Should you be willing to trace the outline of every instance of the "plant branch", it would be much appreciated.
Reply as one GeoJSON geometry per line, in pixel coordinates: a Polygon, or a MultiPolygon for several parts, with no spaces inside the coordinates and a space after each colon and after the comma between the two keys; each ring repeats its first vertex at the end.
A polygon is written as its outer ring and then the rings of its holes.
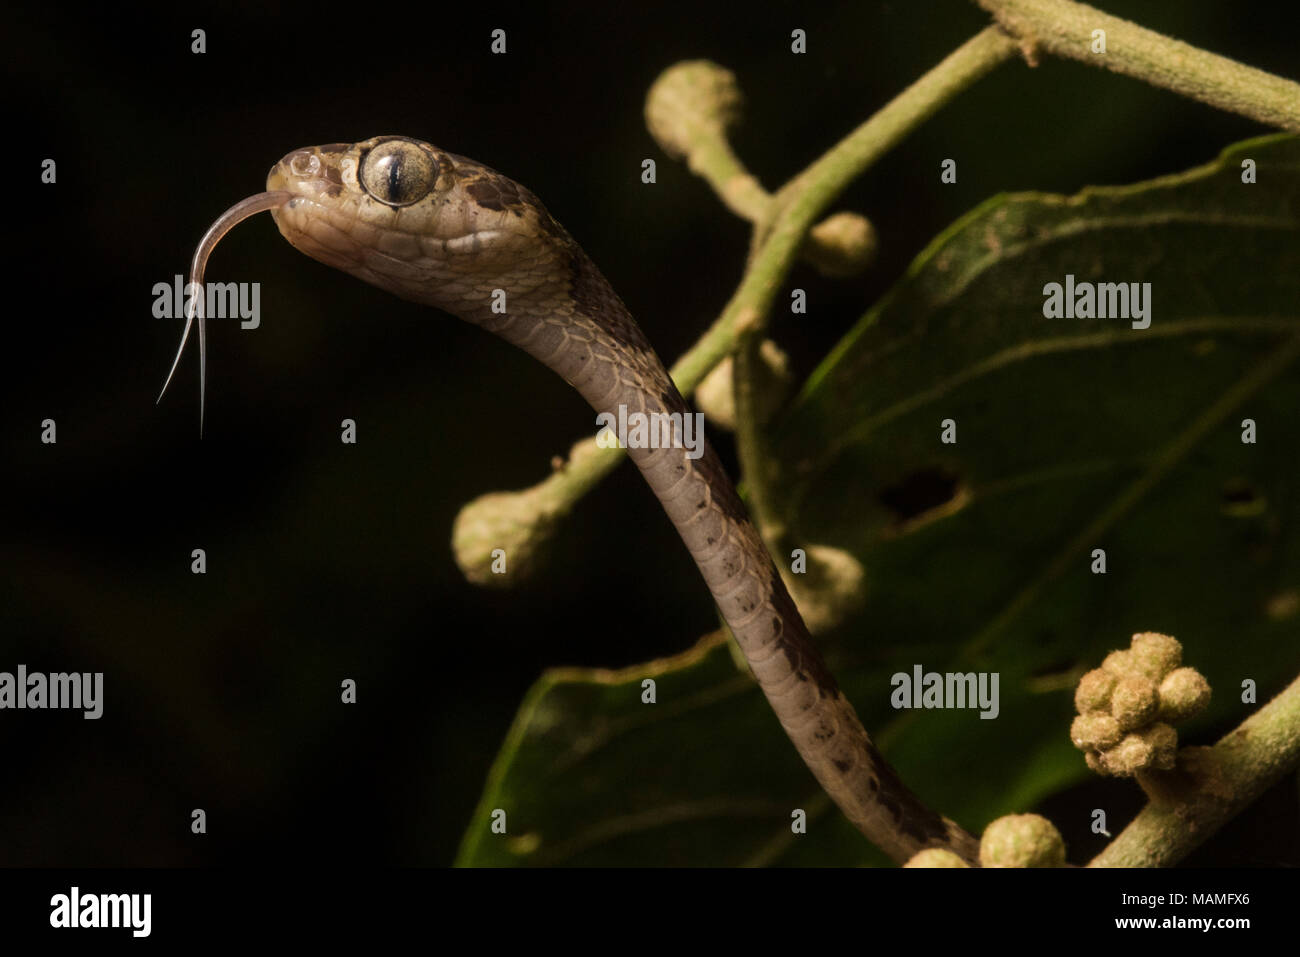
{"type": "MultiPolygon", "coordinates": [[[[708,60],[682,61],[662,72],[647,94],[645,109],[646,126],[659,146],[672,157],[685,159],[689,170],[705,180],[729,209],[759,227],[770,220],[775,199],[745,167],[730,144],[727,131],[739,121],[743,97],[734,73],[708,60]]],[[[842,277],[857,274],[868,264],[875,252],[875,233],[868,220],[859,214],[839,213],[809,231],[801,254],[825,275],[842,277]]],[[[754,229],[755,247],[761,230],[754,229]]]]}
{"type": "MultiPolygon", "coordinates": [[[[674,378],[684,374],[692,378],[738,348],[738,336],[753,336],[753,344],[742,348],[757,350],[774,297],[788,273],[806,233],[817,218],[851,182],[955,96],[1016,53],[1016,43],[997,27],[989,27],[974,36],[936,65],[788,183],[777,194],[774,215],[736,293],[718,321],[673,370],[674,378]]],[[[736,404],[738,451],[744,475],[749,479],[749,502],[757,524],[766,534],[777,531],[776,519],[765,492],[774,476],[763,475],[761,442],[750,404],[752,393],[737,367],[736,404]]]]}
{"type": "Polygon", "coordinates": [[[1063,0],[975,0],[981,7],[993,14],[998,23],[1021,42],[1031,66],[1039,49],[1140,79],[1226,111],[1236,113],[1275,127],[1300,132],[1300,84],[1175,40],[1084,4],[1063,0]],[[1105,53],[1092,53],[1093,32],[1098,29],[1105,30],[1105,53]]]}

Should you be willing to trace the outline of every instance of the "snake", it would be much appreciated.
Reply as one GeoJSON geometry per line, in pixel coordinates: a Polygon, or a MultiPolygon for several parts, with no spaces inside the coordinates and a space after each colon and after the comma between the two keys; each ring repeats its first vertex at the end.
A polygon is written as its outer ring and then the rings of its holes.
{"type": "MultiPolygon", "coordinates": [[[[200,291],[208,256],[226,231],[252,214],[269,209],[284,239],[306,255],[407,300],[431,306],[491,332],[539,360],[580,393],[597,413],[689,414],[689,407],[631,313],[592,260],[529,189],[483,164],[406,136],[381,136],[354,143],[339,143],[296,149],[272,166],[264,192],[247,198],[218,218],[195,250],[190,276],[200,291]]],[[[978,842],[960,826],[929,808],[908,788],[877,748],[825,663],[744,504],[711,444],[689,451],[679,443],[633,443],[626,449],[691,554],[750,670],[791,742],[825,792],[867,839],[899,864],[928,848],[944,848],[975,865],[978,842]]],[[[200,347],[200,423],[206,389],[206,320],[200,295],[192,298],[179,348],[166,381],[170,383],[196,323],[200,347]]]]}

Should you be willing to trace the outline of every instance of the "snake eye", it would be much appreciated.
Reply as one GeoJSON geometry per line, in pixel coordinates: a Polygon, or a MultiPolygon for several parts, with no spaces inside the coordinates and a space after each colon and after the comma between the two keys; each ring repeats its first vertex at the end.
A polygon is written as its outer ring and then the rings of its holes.
{"type": "Polygon", "coordinates": [[[410,205],[425,197],[432,189],[437,177],[436,163],[424,149],[412,142],[397,139],[379,143],[361,159],[360,180],[367,192],[377,200],[391,206],[398,207],[410,205]]]}

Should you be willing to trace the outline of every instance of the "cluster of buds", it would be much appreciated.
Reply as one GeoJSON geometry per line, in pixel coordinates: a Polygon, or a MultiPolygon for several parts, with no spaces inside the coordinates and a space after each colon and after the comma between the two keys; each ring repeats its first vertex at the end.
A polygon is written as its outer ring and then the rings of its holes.
{"type": "Polygon", "coordinates": [[[1202,710],[1210,699],[1210,688],[1205,678],[1193,668],[1181,667],[1182,645],[1172,637],[1157,633],[1134,634],[1130,649],[1110,653],[1099,667],[1082,676],[1074,700],[1079,713],[1069,731],[1074,745],[1084,752],[1089,767],[1103,775],[1132,776],[1148,770],[1171,770],[1175,767],[1178,739],[1172,724],[1183,721],[1202,710]]]}
{"type": "MultiPolygon", "coordinates": [[[[1182,646],[1175,638],[1151,632],[1133,635],[1129,649],[1111,652],[1099,667],[1082,676],[1074,697],[1078,715],[1071,725],[1071,740],[1084,754],[1089,767],[1103,775],[1135,777],[1155,802],[1170,791],[1160,783],[1177,777],[1157,773],[1176,770],[1178,758],[1178,738],[1172,725],[1196,715],[1209,703],[1211,691],[1207,680],[1193,668],[1181,666],[1182,646]]],[[[984,867],[1065,867],[1065,845],[1057,829],[1042,816],[1028,814],[1006,816],[989,823],[980,841],[979,864],[984,867]]],[[[909,859],[905,867],[969,867],[967,862],[948,849],[930,848],[909,859]]]]}

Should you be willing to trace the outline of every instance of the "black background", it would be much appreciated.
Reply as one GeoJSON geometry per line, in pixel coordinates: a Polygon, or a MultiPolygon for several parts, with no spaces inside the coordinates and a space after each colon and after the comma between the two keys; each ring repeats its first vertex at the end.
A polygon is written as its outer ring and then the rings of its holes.
{"type": "MultiPolygon", "coordinates": [[[[711,0],[687,5],[260,4],[258,14],[129,6],[82,12],[47,4],[13,12],[5,30],[8,212],[0,438],[6,483],[0,538],[0,670],[104,671],[107,701],[99,722],[53,711],[0,713],[0,865],[127,866],[289,861],[449,864],[522,693],[551,664],[620,666],[679,651],[716,625],[712,606],[685,551],[637,474],[623,467],[581,504],[537,581],[517,592],[484,592],[462,581],[447,544],[460,505],[483,492],[529,486],[594,422],[587,405],[539,364],[467,325],[383,294],[297,254],[261,215],[227,237],[208,268],[211,279],[262,283],[262,328],[212,324],[206,435],[198,440],[197,360],[191,352],[161,406],[153,403],[178,341],[179,323],[151,317],[152,285],[185,270],[197,239],[221,210],[262,188],[270,164],[299,146],[403,133],[478,159],[526,183],[589,251],[670,362],[715,318],[740,276],[749,233],[684,166],[663,156],[643,128],[643,96],[660,71],[683,58],[710,58],[736,71],[749,103],[736,150],[767,187],[777,187],[988,22],[970,2],[735,5],[711,0]],[[357,679],[359,705],[339,705],[339,681],[357,679]],[[358,420],[359,445],[339,444],[341,418],[358,420]],[[208,574],[190,574],[190,549],[207,549],[208,574]],[[209,834],[189,833],[193,807],[207,809],[209,834]],[[789,53],[792,28],[808,31],[808,54],[789,53]],[[43,418],[58,421],[58,445],[39,443],[43,418]],[[507,30],[508,54],[490,55],[490,32],[507,30]],[[58,161],[57,185],[40,184],[42,159],[58,161]],[[658,184],[639,182],[645,157],[658,161],[658,184]],[[207,30],[207,54],[190,53],[193,28],[207,30]]],[[[789,283],[807,288],[813,311],[775,330],[804,375],[937,231],[995,191],[1130,182],[1200,164],[1260,126],[1086,66],[1047,59],[1035,70],[1013,61],[968,90],[862,178],[838,205],[869,214],[883,238],[880,260],[865,277],[832,283],[798,266],[789,283]],[[937,189],[938,163],[959,157],[960,183],[937,189]]],[[[1106,9],[1282,76],[1298,75],[1294,34],[1254,5],[1112,1],[1106,9]]],[[[1297,863],[1293,781],[1193,858],[1192,863],[1297,863]]]]}

